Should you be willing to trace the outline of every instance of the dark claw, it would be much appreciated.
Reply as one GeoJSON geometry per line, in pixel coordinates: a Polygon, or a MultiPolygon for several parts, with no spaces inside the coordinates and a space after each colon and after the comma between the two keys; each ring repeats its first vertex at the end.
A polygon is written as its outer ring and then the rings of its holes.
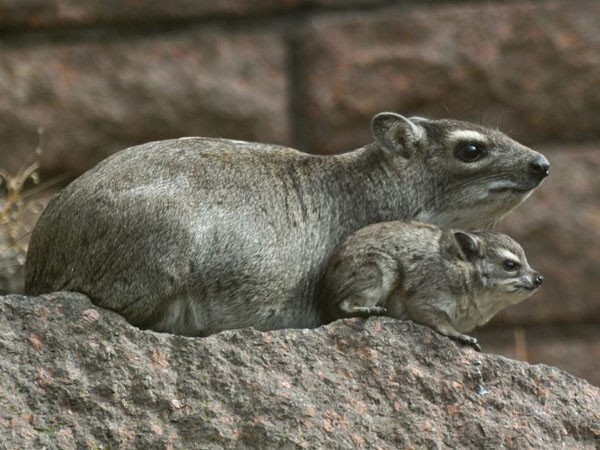
{"type": "Polygon", "coordinates": [[[359,314],[374,315],[372,314],[379,315],[383,314],[387,312],[387,309],[383,307],[375,306],[371,306],[373,307],[358,307],[354,309],[355,312],[359,314]]]}
{"type": "Polygon", "coordinates": [[[370,312],[378,314],[383,314],[387,312],[387,309],[383,307],[381,307],[375,306],[377,307],[373,307],[370,312]]]}
{"type": "Polygon", "coordinates": [[[463,344],[468,345],[475,349],[476,351],[481,352],[481,347],[476,338],[474,338],[470,336],[464,335],[459,335],[455,337],[452,338],[459,342],[463,344]]]}

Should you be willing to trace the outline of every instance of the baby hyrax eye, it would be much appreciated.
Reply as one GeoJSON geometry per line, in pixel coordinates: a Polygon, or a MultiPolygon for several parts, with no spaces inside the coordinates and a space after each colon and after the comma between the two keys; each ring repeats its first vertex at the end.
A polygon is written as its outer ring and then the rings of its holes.
{"type": "Polygon", "coordinates": [[[486,155],[486,151],[484,146],[481,142],[468,141],[464,141],[458,143],[455,148],[454,153],[455,157],[456,157],[462,161],[469,163],[477,161],[481,159],[486,155]]]}
{"type": "Polygon", "coordinates": [[[508,260],[504,260],[502,264],[505,270],[510,271],[515,271],[520,269],[521,265],[521,264],[513,260],[507,259],[508,260]]]}

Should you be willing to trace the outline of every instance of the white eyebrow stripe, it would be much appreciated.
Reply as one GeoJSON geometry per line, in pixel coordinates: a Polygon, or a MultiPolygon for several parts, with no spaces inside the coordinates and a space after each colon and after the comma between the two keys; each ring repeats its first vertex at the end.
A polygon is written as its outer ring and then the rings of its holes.
{"type": "Polygon", "coordinates": [[[516,255],[510,251],[506,249],[500,249],[499,253],[503,258],[516,261],[519,262],[520,260],[520,258],[516,255]]]}
{"type": "Polygon", "coordinates": [[[483,134],[479,132],[472,130],[455,130],[449,133],[449,140],[455,141],[466,140],[470,140],[478,142],[486,142],[488,141],[487,137],[483,134]]]}

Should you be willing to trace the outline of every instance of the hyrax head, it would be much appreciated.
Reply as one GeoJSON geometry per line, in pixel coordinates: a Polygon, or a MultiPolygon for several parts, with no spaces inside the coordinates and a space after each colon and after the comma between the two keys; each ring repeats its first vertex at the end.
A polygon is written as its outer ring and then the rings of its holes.
{"type": "Polygon", "coordinates": [[[499,131],[470,123],[451,120],[431,120],[420,118],[406,118],[394,113],[380,113],[373,118],[372,131],[376,143],[399,160],[403,170],[408,172],[417,180],[420,205],[415,214],[415,219],[445,227],[475,229],[488,227],[499,220],[530,195],[533,190],[549,175],[550,164],[544,156],[518,143],[499,131]]]}
{"type": "Polygon", "coordinates": [[[511,304],[517,303],[531,296],[541,285],[543,281],[543,276],[529,266],[526,256],[521,246],[509,236],[495,231],[487,230],[470,233],[461,231],[450,230],[454,237],[460,258],[470,262],[473,266],[473,285],[481,300],[493,304],[494,313],[511,304]]]}

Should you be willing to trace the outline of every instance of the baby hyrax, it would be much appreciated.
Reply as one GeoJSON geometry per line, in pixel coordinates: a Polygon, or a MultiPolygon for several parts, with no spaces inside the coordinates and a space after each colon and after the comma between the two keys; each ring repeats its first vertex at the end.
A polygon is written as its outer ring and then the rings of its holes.
{"type": "Polygon", "coordinates": [[[465,232],[454,229],[444,230],[430,224],[397,221],[375,224],[361,229],[349,236],[340,246],[330,261],[324,278],[321,301],[326,322],[345,317],[375,314],[381,314],[400,319],[409,319],[429,327],[442,334],[480,350],[480,346],[475,338],[462,334],[489,321],[497,312],[532,295],[542,283],[544,277],[530,267],[521,246],[507,235],[492,231],[465,232]]]}

